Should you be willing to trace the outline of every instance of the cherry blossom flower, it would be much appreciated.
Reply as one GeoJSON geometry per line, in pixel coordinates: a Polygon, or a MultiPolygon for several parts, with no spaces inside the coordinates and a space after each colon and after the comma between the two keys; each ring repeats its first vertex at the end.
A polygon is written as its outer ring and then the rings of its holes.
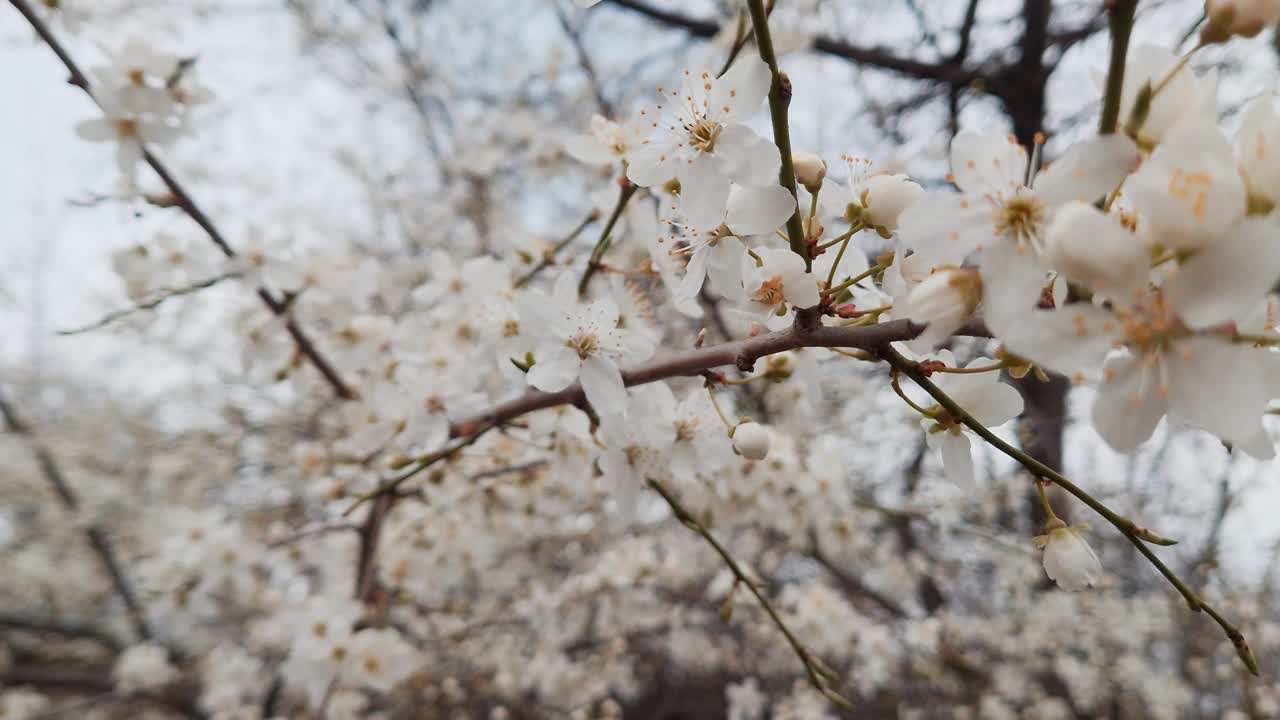
{"type": "Polygon", "coordinates": [[[397,630],[390,628],[367,628],[356,633],[351,637],[345,657],[343,676],[346,681],[356,685],[383,691],[389,690],[414,673],[420,659],[417,651],[405,641],[397,630]]]}
{"type": "Polygon", "coordinates": [[[674,397],[669,389],[659,383],[634,388],[625,402],[625,413],[614,412],[602,418],[602,438],[608,448],[600,457],[599,463],[602,471],[615,487],[615,501],[619,512],[625,519],[635,518],[640,492],[649,479],[663,479],[671,472],[666,457],[676,439],[677,423],[674,397]]]}
{"type": "MultiPolygon", "coordinates": [[[[672,240],[685,243],[689,259],[684,277],[676,293],[677,299],[690,299],[697,296],[706,277],[710,277],[715,289],[734,301],[741,299],[744,273],[748,257],[745,245],[740,238],[752,235],[772,234],[795,212],[796,199],[782,186],[752,187],[732,185],[724,214],[712,224],[702,227],[686,224],[672,240]]],[[[670,222],[673,230],[681,226],[670,222]]]]}
{"type": "Polygon", "coordinates": [[[1098,585],[1102,577],[1102,569],[1099,559],[1081,534],[1088,527],[1083,524],[1069,525],[1054,516],[1045,526],[1046,533],[1033,538],[1034,545],[1043,550],[1043,565],[1048,577],[1056,582],[1061,589],[1074,592],[1098,585]]]}
{"type": "MultiPolygon", "coordinates": [[[[934,383],[979,422],[989,428],[998,427],[1019,415],[1024,407],[1022,397],[1015,388],[1000,381],[998,371],[967,374],[944,373],[933,376],[934,383]]],[[[926,432],[926,440],[929,447],[940,451],[944,469],[949,479],[962,488],[975,488],[974,470],[968,428],[942,411],[937,418],[922,418],[922,426],[926,432]]],[[[990,366],[995,362],[987,357],[979,357],[966,364],[967,368],[990,366]]],[[[954,358],[950,351],[944,350],[936,354],[936,359],[953,368],[954,358]]]]}
{"type": "Polygon", "coordinates": [[[767,319],[786,316],[788,305],[794,308],[806,308],[818,305],[820,298],[815,275],[806,272],[804,259],[787,249],[775,248],[762,248],[754,251],[759,258],[759,265],[750,265],[746,282],[747,297],[744,310],[753,315],[767,319]]]}
{"type": "Polygon", "coordinates": [[[1165,413],[1184,419],[1261,458],[1270,457],[1275,451],[1260,433],[1260,419],[1270,396],[1266,370],[1269,352],[1232,339],[1229,323],[1247,317],[1265,297],[1280,270],[1280,247],[1274,241],[1275,223],[1267,218],[1249,218],[1235,224],[1227,236],[1207,246],[1177,268],[1161,287],[1128,299],[1118,298],[1110,310],[1079,302],[1051,310],[1033,310],[1001,336],[1010,350],[1048,368],[1083,378],[1083,373],[1106,361],[1092,416],[1097,431],[1115,448],[1128,451],[1149,438],[1165,413]]]}
{"type": "Polygon", "coordinates": [[[680,90],[669,92],[669,118],[659,121],[657,131],[629,156],[628,179],[643,187],[659,186],[674,177],[680,180],[682,209],[691,223],[698,227],[714,227],[722,221],[728,200],[731,180],[748,185],[767,185],[776,183],[781,159],[777,147],[742,123],[760,107],[768,92],[772,79],[771,71],[758,57],[744,55],[719,79],[710,71],[687,71],[680,90]]]}
{"type": "Polygon", "coordinates": [[[110,93],[102,93],[97,97],[102,108],[102,116],[80,122],[75,129],[78,136],[90,142],[116,142],[116,165],[131,186],[134,182],[137,164],[143,159],[143,149],[146,144],[166,145],[179,138],[180,130],[162,119],[130,106],[122,99],[110,93]]]}
{"type": "Polygon", "coordinates": [[[904,246],[915,250],[936,265],[960,263],[973,252],[1012,254],[1033,258],[1042,250],[1044,233],[1056,207],[1072,201],[1092,202],[1117,187],[1137,164],[1138,154],[1131,140],[1117,133],[1087,140],[1070,148],[1061,159],[1034,178],[1034,187],[1027,186],[1028,166],[1027,152],[1010,137],[964,131],[957,135],[951,146],[952,177],[961,194],[929,192],[902,214],[898,231],[904,246]]]}
{"type": "Polygon", "coordinates": [[[629,154],[643,142],[646,128],[635,121],[614,122],[601,115],[597,114],[592,116],[589,134],[581,134],[572,136],[565,141],[564,146],[567,153],[576,160],[590,165],[605,165],[626,160],[629,154]]]}
{"type": "Polygon", "coordinates": [[[1144,238],[1148,244],[1178,249],[1196,249],[1214,241],[1246,214],[1247,202],[1244,182],[1236,168],[1236,161],[1229,140],[1219,128],[1206,122],[1185,122],[1169,131],[1164,141],[1125,185],[1125,195],[1145,224],[1144,238]]]}
{"type": "Polygon", "coordinates": [[[163,646],[151,643],[144,643],[128,647],[116,660],[112,673],[117,691],[125,695],[158,689],[176,680],[180,672],[168,661],[168,653],[163,646]]]}
{"type": "Polygon", "coordinates": [[[551,298],[531,290],[530,301],[522,307],[533,336],[542,338],[534,352],[535,362],[527,375],[528,383],[540,390],[553,392],[561,390],[580,379],[588,401],[601,414],[616,412],[625,405],[626,391],[618,364],[640,361],[650,356],[654,349],[650,335],[618,327],[619,310],[613,299],[605,298],[583,305],[577,303],[573,277],[563,273],[551,298]]]}

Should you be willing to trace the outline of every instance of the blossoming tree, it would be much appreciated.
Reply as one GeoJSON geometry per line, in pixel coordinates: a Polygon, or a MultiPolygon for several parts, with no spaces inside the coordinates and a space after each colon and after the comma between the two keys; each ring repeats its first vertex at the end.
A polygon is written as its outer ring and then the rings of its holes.
{"type": "MultiPolygon", "coordinates": [[[[576,56],[574,98],[557,64],[510,85],[489,86],[491,41],[468,55],[471,22],[492,7],[392,1],[290,2],[283,15],[303,57],[355,74],[335,82],[367,102],[367,129],[334,154],[347,184],[372,198],[357,211],[351,191],[298,214],[322,218],[297,237],[267,209],[223,207],[234,196],[169,157],[201,142],[201,126],[233,89],[201,81],[220,56],[192,47],[172,52],[156,27],[195,22],[192,8],[58,0],[8,2],[95,108],[73,133],[111,148],[117,190],[94,200],[135,209],[133,240],[110,256],[129,303],[63,335],[85,344],[114,329],[180,349],[215,378],[146,403],[77,377],[54,381],[14,369],[0,395],[5,427],[0,612],[0,717],[636,717],[1273,717],[1280,714],[1271,560],[1243,563],[1239,578],[1220,570],[1228,520],[1275,452],[1266,421],[1280,395],[1276,286],[1280,280],[1280,106],[1272,92],[1254,93],[1224,130],[1211,63],[1241,51],[1280,19],[1275,1],[1057,3],[1072,24],[1057,28],[1050,0],[1023,2],[1017,61],[978,55],[994,11],[985,2],[947,3],[955,48],[915,2],[901,4],[924,36],[923,59],[842,41],[813,27],[837,3],[732,2],[711,20],[640,0],[543,4],[511,11],[533,38],[562,33],[576,56]],[[927,91],[869,122],[904,148],[945,155],[946,179],[879,161],[820,153],[814,100],[845,88],[798,81],[813,56],[923,82],[927,91]],[[591,29],[592,17],[638,21],[651,32],[717,36],[651,91],[621,90],[606,65],[653,73],[616,28],[591,29]],[[1095,71],[1084,118],[1045,138],[1049,78],[1073,57],[1095,71]],[[164,337],[160,317],[210,294],[222,300],[195,338],[164,337]],[[912,140],[894,122],[928,112],[935,100],[946,110],[941,134],[912,140]],[[1192,28],[1171,48],[1130,41],[1160,17],[1192,28]],[[1013,134],[966,122],[965,101],[983,118],[1006,117],[1013,134]],[[1069,387],[1086,420],[1064,434],[1069,387]],[[70,399],[58,413],[39,403],[53,383],[70,399]],[[1185,488],[1214,473],[1216,495],[1185,488]],[[115,43],[138,24],[152,32],[115,43]]],[[[307,191],[306,182],[247,193],[251,201],[307,191]]]]}

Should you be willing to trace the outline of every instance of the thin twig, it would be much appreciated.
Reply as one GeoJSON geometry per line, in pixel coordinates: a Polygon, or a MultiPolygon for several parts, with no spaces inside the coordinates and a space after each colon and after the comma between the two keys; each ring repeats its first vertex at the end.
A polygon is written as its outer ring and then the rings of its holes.
{"type": "MultiPolygon", "coordinates": [[[[300,351],[321,374],[339,396],[345,399],[354,399],[358,394],[344,382],[337,371],[319,351],[309,337],[303,332],[289,312],[289,303],[276,297],[267,287],[259,287],[256,293],[272,313],[286,318],[285,327],[300,351]]],[[[226,257],[235,258],[237,254],[218,228],[164,163],[149,149],[143,146],[143,158],[173,195],[173,205],[180,208],[199,226],[226,257]]],[[[69,82],[83,90],[96,103],[101,104],[92,89],[90,81],[41,17],[34,11],[26,0],[10,0],[11,4],[18,10],[64,65],[70,76],[69,82]]]]}
{"type": "Polygon", "coordinates": [[[938,402],[950,415],[952,419],[965,425],[988,443],[1019,463],[1034,476],[1051,481],[1087,505],[1119,531],[1183,597],[1192,611],[1203,611],[1216,621],[1236,648],[1239,657],[1252,674],[1259,675],[1256,661],[1248,644],[1239,630],[1209,605],[1160,559],[1152,551],[1147,543],[1172,544],[1113,511],[1100,501],[1056,471],[1005,441],[973,417],[926,377],[916,362],[908,360],[895,350],[887,346],[880,351],[881,356],[895,369],[907,375],[938,402]]]}
{"type": "Polygon", "coordinates": [[[588,286],[593,275],[600,269],[603,256],[611,244],[613,230],[631,198],[635,195],[639,188],[626,177],[625,173],[619,180],[619,194],[618,199],[593,249],[588,262],[578,286],[578,296],[585,296],[588,286]]]}
{"type": "Polygon", "coordinates": [[[542,271],[555,263],[556,255],[581,235],[581,234],[590,224],[598,219],[600,214],[598,210],[593,209],[584,219],[549,251],[545,253],[537,265],[515,281],[513,287],[518,288],[526,285],[542,271]]]}
{"type": "MultiPolygon", "coordinates": [[[[761,58],[771,70],[772,82],[768,97],[774,140],[781,157],[779,183],[797,198],[797,188],[793,165],[788,122],[788,108],[791,96],[791,82],[779,69],[768,25],[768,16],[763,0],[748,0],[757,45],[761,58]]],[[[804,258],[807,272],[811,267],[812,259],[807,247],[799,207],[787,221],[787,234],[792,251],[804,258]]]]}
{"type": "Polygon", "coordinates": [[[55,331],[60,335],[74,335],[89,332],[106,326],[116,321],[137,313],[155,309],[171,298],[189,295],[216,285],[227,279],[239,277],[241,273],[237,272],[230,272],[211,277],[192,284],[175,288],[164,288],[159,290],[157,295],[150,299],[130,307],[110,312],[97,321],[80,327],[55,331]]]}
{"type": "Polygon", "coordinates": [[[833,703],[844,709],[853,709],[852,704],[829,685],[836,678],[826,665],[807,649],[792,632],[755,581],[747,574],[728,550],[714,536],[711,532],[686,509],[672,493],[656,480],[651,479],[647,482],[668,504],[676,518],[691,530],[701,536],[723,560],[734,576],[737,582],[745,586],[757,600],[774,624],[785,637],[798,659],[802,662],[810,682],[816,690],[833,703]]]}
{"type": "MultiPolygon", "coordinates": [[[[109,537],[97,524],[89,524],[85,530],[86,537],[106,570],[115,591],[127,609],[130,620],[139,638],[149,641],[153,636],[141,605],[116,556],[109,537]]],[[[20,417],[6,398],[0,393],[0,412],[12,432],[24,438],[34,454],[42,473],[66,509],[74,514],[79,509],[79,500],[50,451],[20,417]]]]}

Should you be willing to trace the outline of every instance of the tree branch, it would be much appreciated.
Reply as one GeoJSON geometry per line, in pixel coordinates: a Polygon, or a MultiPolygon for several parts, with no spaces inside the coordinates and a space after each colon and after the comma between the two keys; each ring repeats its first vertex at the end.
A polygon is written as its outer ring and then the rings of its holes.
{"type": "MultiPolygon", "coordinates": [[[[303,332],[289,312],[289,305],[285,300],[277,299],[267,287],[259,287],[255,292],[274,315],[285,317],[285,327],[300,351],[316,368],[339,396],[345,399],[354,399],[357,395],[342,379],[335,368],[321,354],[309,337],[303,332]]],[[[236,258],[237,254],[218,228],[163,162],[148,149],[143,147],[143,158],[174,196],[173,205],[180,208],[200,227],[227,258],[236,258]]],[[[69,82],[83,90],[94,102],[98,103],[89,80],[40,16],[35,13],[26,0],[9,0],[56,55],[70,74],[69,82]]]]}
{"type": "MultiPolygon", "coordinates": [[[[44,476],[66,509],[73,513],[79,509],[79,500],[51,453],[36,436],[30,427],[19,417],[14,408],[4,396],[0,393],[0,413],[12,432],[24,438],[30,447],[44,476]]],[[[85,534],[91,546],[109,575],[113,587],[128,611],[129,618],[138,636],[144,640],[150,640],[153,635],[147,623],[144,611],[139,602],[117,559],[110,541],[105,532],[95,524],[89,524],[85,530],[85,534]]]]}
{"type": "MultiPolygon", "coordinates": [[[[748,0],[756,42],[760,56],[772,72],[772,81],[768,97],[774,140],[781,156],[779,182],[794,198],[798,197],[793,163],[788,120],[788,109],[792,91],[790,81],[779,69],[768,25],[768,13],[762,0],[748,0]]],[[[807,271],[811,268],[812,256],[807,246],[799,207],[796,207],[786,224],[788,238],[791,250],[803,258],[807,271]]]]}

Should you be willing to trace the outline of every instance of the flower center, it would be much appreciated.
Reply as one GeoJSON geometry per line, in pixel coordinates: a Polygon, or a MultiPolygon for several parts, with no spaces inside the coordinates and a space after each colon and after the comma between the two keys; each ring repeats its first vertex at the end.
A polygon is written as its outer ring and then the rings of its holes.
{"type": "Polygon", "coordinates": [[[1016,195],[995,210],[994,225],[997,235],[1012,239],[1020,253],[1029,244],[1035,247],[1046,214],[1044,205],[1035,196],[1025,195],[1016,195]]]}
{"type": "Polygon", "coordinates": [[[130,138],[137,137],[139,128],[137,120],[129,118],[117,118],[112,122],[118,135],[122,138],[130,138]]]}
{"type": "Polygon", "coordinates": [[[722,126],[718,123],[706,119],[702,117],[697,117],[692,124],[686,124],[685,129],[688,133],[690,145],[701,152],[712,152],[722,130],[722,126]]]}
{"type": "Polygon", "coordinates": [[[685,441],[692,440],[695,436],[698,423],[696,419],[682,419],[675,422],[676,441],[685,441]]]}
{"type": "Polygon", "coordinates": [[[784,298],[783,291],[783,282],[781,276],[775,276],[763,282],[753,294],[752,299],[757,302],[771,306],[777,305],[783,302],[784,298]]]}
{"type": "Polygon", "coordinates": [[[576,351],[580,358],[585,360],[595,354],[599,348],[599,341],[596,335],[592,333],[582,332],[566,341],[566,345],[576,351]]]}

